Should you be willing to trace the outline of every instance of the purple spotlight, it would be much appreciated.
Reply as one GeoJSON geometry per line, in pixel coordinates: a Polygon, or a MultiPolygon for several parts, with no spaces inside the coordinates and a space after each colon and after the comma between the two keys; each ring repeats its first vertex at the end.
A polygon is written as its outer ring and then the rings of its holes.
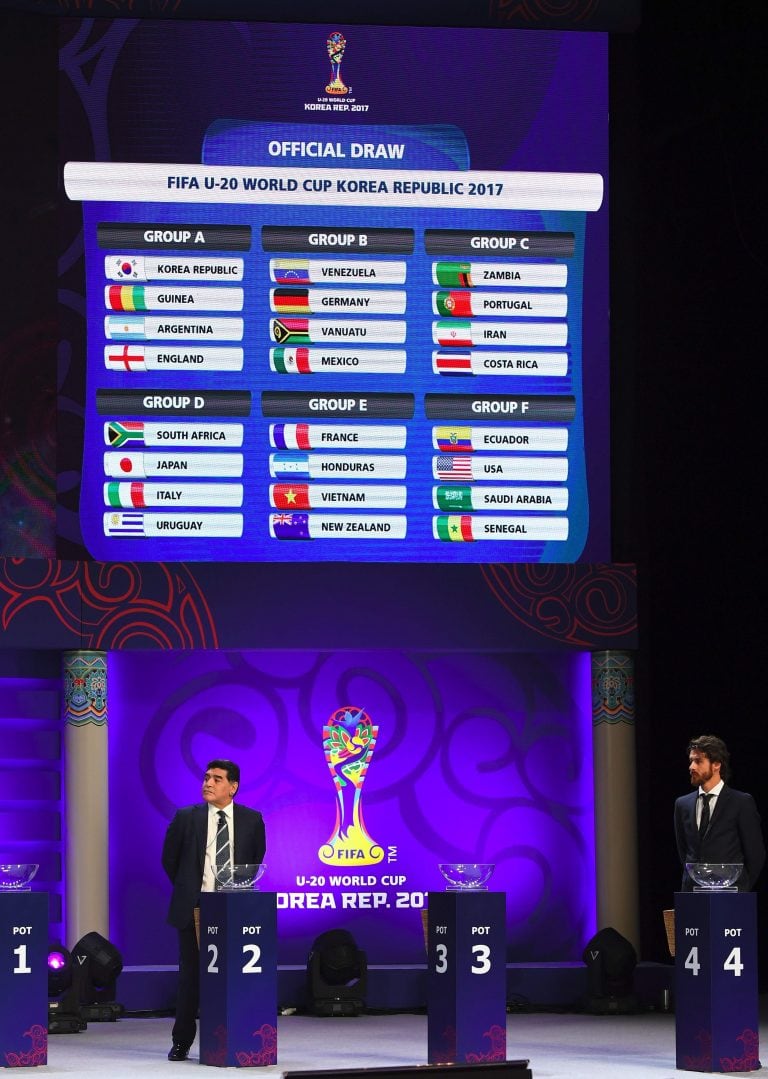
{"type": "Polygon", "coordinates": [[[58,943],[49,946],[47,958],[48,976],[48,992],[49,998],[58,996],[68,989],[72,983],[73,974],[71,956],[70,951],[58,943]]]}
{"type": "Polygon", "coordinates": [[[63,969],[66,965],[68,961],[64,954],[60,951],[51,951],[48,955],[47,964],[50,970],[57,971],[63,969]]]}

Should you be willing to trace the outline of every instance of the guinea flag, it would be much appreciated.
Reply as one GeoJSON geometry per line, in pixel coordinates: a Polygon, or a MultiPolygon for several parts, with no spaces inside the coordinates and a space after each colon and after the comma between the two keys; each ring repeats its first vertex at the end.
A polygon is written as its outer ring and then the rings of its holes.
{"type": "Polygon", "coordinates": [[[472,517],[468,515],[441,515],[436,518],[435,526],[437,537],[441,540],[451,542],[467,542],[473,540],[472,529],[472,517]]]}
{"type": "Polygon", "coordinates": [[[455,290],[451,291],[440,291],[435,294],[434,299],[436,313],[441,316],[466,318],[472,315],[471,293],[467,291],[455,290]]]}
{"type": "Polygon", "coordinates": [[[305,483],[287,484],[272,484],[271,492],[273,506],[278,509],[298,509],[305,510],[310,508],[309,485],[305,483]]]}
{"type": "Polygon", "coordinates": [[[111,310],[140,311],[146,310],[144,285],[111,285],[108,290],[108,303],[111,310]]]}
{"type": "Polygon", "coordinates": [[[471,264],[467,262],[436,262],[434,276],[437,284],[447,288],[472,288],[471,264]]]}

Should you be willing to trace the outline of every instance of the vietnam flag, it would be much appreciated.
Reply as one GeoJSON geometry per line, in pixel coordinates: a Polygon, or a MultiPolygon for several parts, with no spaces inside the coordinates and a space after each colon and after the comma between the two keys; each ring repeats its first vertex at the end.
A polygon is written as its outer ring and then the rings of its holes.
{"type": "Polygon", "coordinates": [[[303,510],[310,509],[309,485],[305,483],[291,484],[274,484],[271,488],[271,497],[272,505],[278,509],[299,509],[303,510]]]}

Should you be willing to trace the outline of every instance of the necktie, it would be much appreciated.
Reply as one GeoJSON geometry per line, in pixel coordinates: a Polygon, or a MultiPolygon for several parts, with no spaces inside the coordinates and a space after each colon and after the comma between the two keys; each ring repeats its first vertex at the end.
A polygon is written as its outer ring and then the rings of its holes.
{"type": "Polygon", "coordinates": [[[218,810],[218,822],[216,838],[216,848],[215,859],[217,874],[220,880],[224,876],[224,872],[229,866],[231,860],[229,834],[226,813],[222,810],[218,810]]]}
{"type": "Polygon", "coordinates": [[[699,826],[699,834],[703,837],[707,831],[710,821],[710,799],[714,796],[710,794],[701,794],[702,802],[699,826]]]}

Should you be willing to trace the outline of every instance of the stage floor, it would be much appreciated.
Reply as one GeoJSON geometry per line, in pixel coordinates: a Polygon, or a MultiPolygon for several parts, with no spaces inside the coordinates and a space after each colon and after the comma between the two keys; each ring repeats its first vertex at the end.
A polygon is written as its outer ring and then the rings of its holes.
{"type": "MultiPolygon", "coordinates": [[[[695,1074],[675,1070],[675,1026],[672,1014],[653,1013],[631,1016],[535,1013],[509,1015],[507,1026],[507,1058],[529,1058],[533,1079],[664,1079],[695,1074]]],[[[366,1015],[355,1018],[320,1018],[295,1015],[281,1017],[278,1022],[278,1065],[247,1071],[276,1076],[288,1071],[378,1067],[427,1064],[427,1020],[425,1015],[399,1014],[395,1015],[366,1015]]],[[[199,1066],[196,1042],[186,1063],[169,1063],[165,1057],[170,1046],[170,1018],[126,1018],[114,1023],[89,1023],[87,1030],[77,1034],[60,1034],[49,1037],[48,1066],[35,1071],[53,1077],[79,1077],[99,1074],[104,1079],[135,1079],[139,1075],[172,1077],[199,1066]]],[[[764,1055],[768,1061],[768,1017],[765,999],[761,999],[761,1039],[764,1055]]],[[[766,1067],[750,1075],[768,1075],[766,1067]]]]}

